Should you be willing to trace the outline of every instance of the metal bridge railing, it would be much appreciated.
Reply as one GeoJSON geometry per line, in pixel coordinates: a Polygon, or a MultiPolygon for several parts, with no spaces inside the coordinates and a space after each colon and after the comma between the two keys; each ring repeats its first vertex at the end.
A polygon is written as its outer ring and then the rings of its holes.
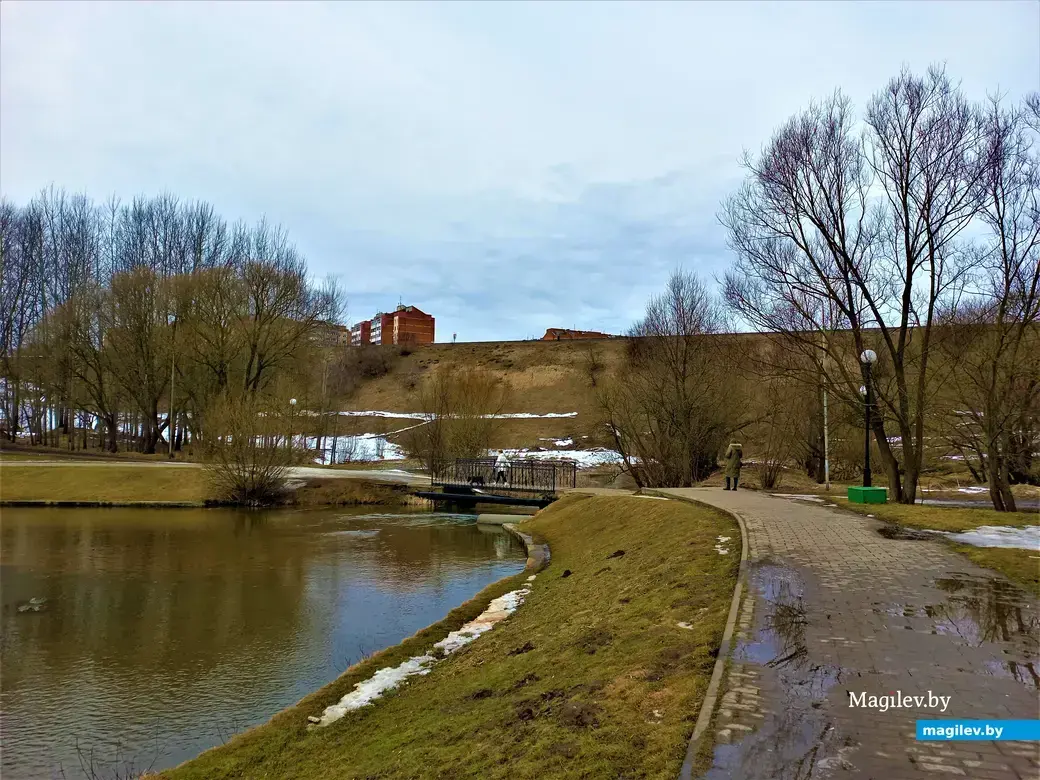
{"type": "Polygon", "coordinates": [[[446,486],[480,486],[493,489],[529,491],[554,494],[559,489],[576,487],[577,462],[566,460],[511,459],[505,471],[505,482],[497,481],[496,458],[477,458],[438,462],[431,473],[431,484],[446,486]]]}

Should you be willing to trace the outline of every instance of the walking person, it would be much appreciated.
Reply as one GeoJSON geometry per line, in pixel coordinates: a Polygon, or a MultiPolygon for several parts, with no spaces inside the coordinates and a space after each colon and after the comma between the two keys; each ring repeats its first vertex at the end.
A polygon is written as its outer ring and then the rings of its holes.
{"type": "Polygon", "coordinates": [[[725,471],[725,490],[736,490],[738,484],[742,462],[742,445],[736,442],[732,442],[727,449],[724,458],[726,462],[725,471]],[[732,489],[730,486],[732,479],[732,489]]]}
{"type": "Polygon", "coordinates": [[[508,484],[507,479],[507,471],[509,467],[509,462],[503,450],[499,452],[495,464],[495,483],[496,485],[500,483],[508,484]]]}

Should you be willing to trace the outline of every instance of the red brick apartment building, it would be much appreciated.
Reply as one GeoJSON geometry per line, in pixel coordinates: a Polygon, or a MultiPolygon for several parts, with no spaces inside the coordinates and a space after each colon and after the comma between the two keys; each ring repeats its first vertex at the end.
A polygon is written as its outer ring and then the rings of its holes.
{"type": "Polygon", "coordinates": [[[435,318],[413,306],[400,305],[393,313],[378,313],[373,319],[355,324],[351,330],[350,345],[355,346],[370,344],[392,344],[396,345],[433,343],[435,339],[435,318]]]}

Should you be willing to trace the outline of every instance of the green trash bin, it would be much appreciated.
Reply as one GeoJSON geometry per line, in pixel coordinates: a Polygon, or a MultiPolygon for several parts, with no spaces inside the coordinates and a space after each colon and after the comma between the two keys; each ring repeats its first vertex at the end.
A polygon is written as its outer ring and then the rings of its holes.
{"type": "Polygon", "coordinates": [[[866,504],[883,504],[887,502],[887,488],[873,487],[854,486],[848,488],[848,498],[851,503],[866,504]]]}

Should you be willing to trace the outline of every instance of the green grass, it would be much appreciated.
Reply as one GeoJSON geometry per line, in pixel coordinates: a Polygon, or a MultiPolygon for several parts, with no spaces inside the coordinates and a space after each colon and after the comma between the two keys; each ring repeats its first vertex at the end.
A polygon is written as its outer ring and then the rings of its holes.
{"type": "Polygon", "coordinates": [[[870,514],[879,519],[908,527],[943,531],[960,532],[986,525],[997,525],[1020,527],[1040,524],[1040,516],[1035,512],[1024,512],[1008,513],[986,508],[963,508],[916,504],[908,505],[893,503],[864,505],[851,503],[846,497],[834,496],[830,499],[843,508],[863,514],[870,514]]]}
{"type": "Polygon", "coordinates": [[[1038,551],[1008,548],[981,547],[965,544],[951,543],[952,547],[980,566],[1000,572],[1032,593],[1035,597],[1040,597],[1040,560],[1038,551]]]}
{"type": "Polygon", "coordinates": [[[366,661],[265,724],[164,774],[170,778],[472,777],[476,778],[611,777],[675,778],[717,655],[739,562],[738,554],[721,556],[713,549],[718,534],[740,539],[735,522],[722,512],[677,501],[651,501],[624,496],[570,495],[522,525],[549,543],[553,558],[519,611],[468,647],[438,663],[431,673],[324,729],[306,730],[307,716],[317,714],[379,668],[396,664],[422,651],[486,607],[489,600],[524,583],[524,574],[498,583],[421,634],[366,661]],[[693,623],[693,631],[677,627],[678,621],[693,623]]]}
{"type": "Polygon", "coordinates": [[[164,466],[126,466],[108,463],[78,463],[66,465],[22,465],[18,462],[9,462],[5,459],[0,467],[0,501],[68,501],[126,503],[153,501],[176,502],[201,502],[210,496],[205,471],[199,468],[164,466]]]}
{"type": "MultiPolygon", "coordinates": [[[[1040,516],[1035,512],[1006,513],[984,508],[961,508],[934,506],[893,504],[873,505],[854,504],[842,497],[833,497],[833,501],[843,508],[863,514],[870,514],[881,520],[912,528],[956,532],[962,532],[986,525],[1020,527],[1040,524],[1040,516]]],[[[949,542],[952,547],[980,566],[998,571],[1040,597],[1040,559],[1037,551],[1011,548],[992,548],[949,542]]]]}

